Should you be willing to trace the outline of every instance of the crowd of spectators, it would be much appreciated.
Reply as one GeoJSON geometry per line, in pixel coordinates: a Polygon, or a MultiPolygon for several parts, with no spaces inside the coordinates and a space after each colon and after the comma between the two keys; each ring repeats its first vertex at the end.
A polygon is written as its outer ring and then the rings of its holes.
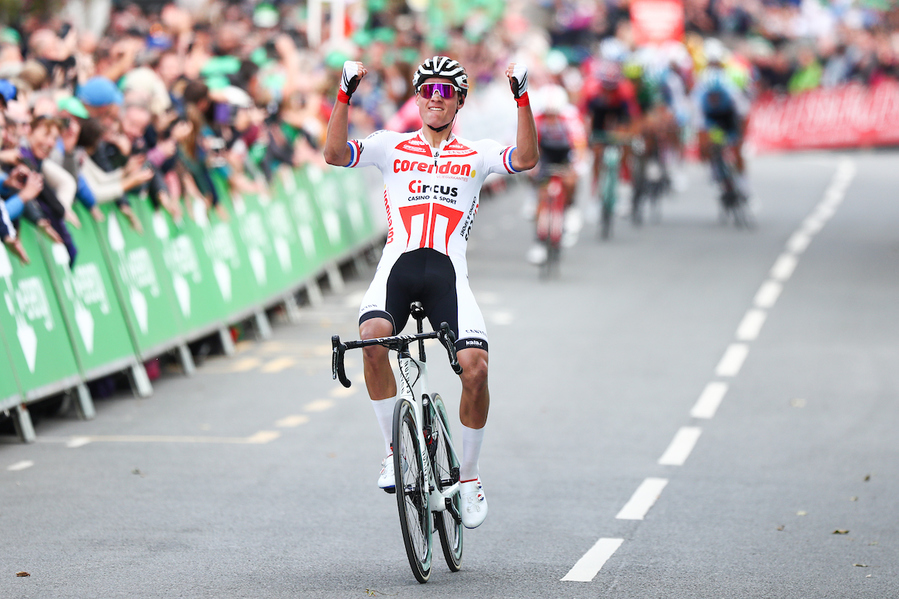
{"type": "MultiPolygon", "coordinates": [[[[832,87],[852,82],[873,86],[884,79],[899,79],[899,6],[887,0],[684,0],[686,40],[691,49],[701,47],[702,38],[718,37],[753,65],[758,92],[797,93],[820,87],[832,87]]],[[[574,55],[589,51],[591,39],[612,35],[627,38],[630,0],[615,0],[604,2],[582,2],[575,0],[543,1],[542,6],[551,14],[548,25],[555,45],[568,47],[574,55]]]]}
{"type": "MultiPolygon", "coordinates": [[[[130,203],[134,193],[146,194],[156,209],[168,211],[176,221],[200,208],[217,211],[223,219],[222,193],[260,192],[281,165],[324,164],[319,150],[344,60],[364,60],[369,72],[354,98],[350,135],[360,137],[380,128],[409,129],[419,126],[412,102],[411,75],[422,58],[436,53],[451,54],[467,67],[473,91],[457,126],[511,143],[515,124],[502,71],[511,59],[528,63],[536,87],[583,61],[610,34],[629,42],[628,0],[585,1],[577,0],[470,0],[427,4],[390,0],[361,0],[346,4],[345,23],[329,24],[327,10],[318,29],[312,21],[311,3],[282,1],[271,4],[252,1],[212,0],[186,3],[114,3],[102,32],[74,25],[66,13],[20,14],[0,31],[0,238],[25,263],[28,258],[16,235],[18,221],[27,220],[52,240],[66,244],[72,263],[78,254],[67,228],[81,225],[72,206],[81,201],[95,220],[104,218],[97,204],[114,203],[138,230],[141,225],[130,203]]],[[[899,75],[899,12],[859,1],[685,0],[687,45],[699,48],[702,37],[718,36],[752,62],[759,88],[783,93],[857,80],[869,84],[899,75]]]]}
{"type": "Polygon", "coordinates": [[[467,64],[474,79],[490,79],[512,45],[500,36],[483,36],[491,23],[506,14],[503,3],[458,12],[450,26],[423,35],[434,16],[388,2],[352,3],[341,35],[332,35],[327,13],[323,15],[322,42],[311,47],[308,15],[305,4],[213,1],[194,11],[174,3],[115,6],[101,35],[73,25],[65,14],[20,15],[11,26],[0,28],[0,138],[0,238],[24,262],[29,261],[16,233],[24,218],[55,242],[65,243],[73,264],[78,254],[68,228],[82,226],[72,205],[81,201],[95,220],[104,218],[97,204],[114,203],[138,231],[142,226],[131,205],[135,194],[147,194],[155,209],[168,211],[176,221],[202,207],[228,219],[221,195],[261,192],[280,165],[324,164],[319,148],[336,93],[339,74],[345,59],[365,59],[369,70],[353,112],[352,135],[363,136],[382,126],[412,97],[411,75],[424,53],[452,52],[467,64]]]}

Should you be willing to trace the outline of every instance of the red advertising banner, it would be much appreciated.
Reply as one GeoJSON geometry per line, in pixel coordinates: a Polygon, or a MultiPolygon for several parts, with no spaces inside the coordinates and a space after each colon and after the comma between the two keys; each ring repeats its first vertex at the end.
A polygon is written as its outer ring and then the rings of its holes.
{"type": "Polygon", "coordinates": [[[746,142],[759,152],[778,150],[859,147],[899,144],[899,82],[885,81],[871,87],[853,85],[832,89],[814,90],[795,96],[765,98],[755,102],[750,113],[746,142]]]}
{"type": "Polygon", "coordinates": [[[683,0],[631,0],[630,5],[630,13],[633,37],[636,45],[657,44],[673,40],[679,41],[683,39],[684,31],[684,5],[683,0]]]}

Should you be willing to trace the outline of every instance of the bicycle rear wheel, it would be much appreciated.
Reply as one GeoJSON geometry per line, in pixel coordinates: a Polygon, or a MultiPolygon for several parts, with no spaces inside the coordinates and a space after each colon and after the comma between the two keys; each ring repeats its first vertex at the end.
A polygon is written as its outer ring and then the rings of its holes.
{"type": "Polygon", "coordinates": [[[416,579],[421,583],[427,582],[431,572],[432,541],[429,504],[429,486],[425,478],[414,410],[411,403],[405,399],[397,402],[394,413],[393,432],[394,468],[396,480],[396,494],[399,516],[404,543],[410,566],[416,579]]]}
{"type": "MultiPolygon", "coordinates": [[[[433,458],[434,477],[440,491],[459,481],[459,464],[450,449],[451,442],[449,424],[444,404],[438,394],[434,394],[432,402],[435,409],[436,417],[442,424],[442,428],[436,421],[432,425],[432,437],[437,445],[433,458]]],[[[434,512],[435,527],[438,531],[446,563],[451,571],[456,572],[461,569],[461,561],[463,549],[463,526],[460,520],[456,520],[450,512],[446,511],[434,512]]],[[[461,508],[460,497],[458,492],[451,498],[457,514],[461,508]]]]}

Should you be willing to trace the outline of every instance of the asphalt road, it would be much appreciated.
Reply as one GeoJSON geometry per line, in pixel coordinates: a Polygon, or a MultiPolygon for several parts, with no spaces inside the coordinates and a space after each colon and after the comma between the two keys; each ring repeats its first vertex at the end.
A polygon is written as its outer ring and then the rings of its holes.
{"type": "MultiPolygon", "coordinates": [[[[469,248],[471,278],[490,332],[492,409],[480,465],[491,514],[482,528],[466,532],[462,572],[451,574],[436,554],[431,582],[420,586],[408,570],[392,498],[375,488],[382,442],[361,381],[360,355],[347,358],[354,386],[346,391],[330,379],[329,336],[354,337],[357,305],[373,269],[350,276],[344,293],[327,293],[323,305],[304,308],[300,324],[276,323],[271,340],[242,343],[236,356],[209,358],[191,378],[168,368],[147,400],[121,394],[96,402],[97,418],[85,423],[68,414],[39,420],[36,444],[0,444],[0,598],[101,598],[604,597],[615,598],[899,598],[899,343],[899,210],[895,153],[809,154],[757,158],[751,164],[759,226],[751,232],[720,225],[706,172],[690,167],[690,189],[664,202],[661,221],[637,229],[619,218],[612,241],[600,242],[590,222],[564,256],[560,277],[543,282],[525,258],[533,226],[521,215],[527,191],[516,185],[482,203],[469,248]]],[[[460,385],[433,351],[432,384],[454,411],[460,385]]]]}

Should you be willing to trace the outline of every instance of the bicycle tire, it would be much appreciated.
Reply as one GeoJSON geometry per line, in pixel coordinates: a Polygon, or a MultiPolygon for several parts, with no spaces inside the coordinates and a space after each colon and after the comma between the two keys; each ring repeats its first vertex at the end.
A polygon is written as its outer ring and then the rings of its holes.
{"type": "Polygon", "coordinates": [[[755,224],[748,207],[746,199],[743,195],[738,193],[732,208],[731,208],[736,227],[749,230],[754,228],[755,224]]]}
{"type": "Polygon", "coordinates": [[[394,412],[393,429],[394,470],[396,478],[396,495],[403,540],[410,566],[416,579],[421,583],[427,583],[431,572],[432,542],[429,503],[429,484],[425,478],[414,410],[412,405],[408,400],[404,399],[397,402],[394,412]]]}
{"type": "MultiPolygon", "coordinates": [[[[463,549],[463,532],[464,528],[461,521],[457,522],[449,512],[434,512],[435,527],[438,532],[445,560],[450,571],[455,572],[460,571],[463,549]]],[[[459,481],[459,462],[453,458],[453,454],[448,448],[451,443],[451,439],[441,435],[435,439],[437,446],[433,459],[433,471],[436,482],[440,491],[459,481]]],[[[435,411],[436,419],[440,420],[446,433],[450,435],[449,422],[443,402],[438,394],[434,394],[432,401],[435,411]]],[[[460,495],[457,491],[452,500],[457,512],[461,509],[460,495]]],[[[432,431],[440,430],[436,425],[432,425],[432,431]]]]}
{"type": "Polygon", "coordinates": [[[601,224],[600,228],[601,238],[605,240],[611,237],[613,215],[613,211],[610,203],[603,201],[601,212],[601,224]]]}

